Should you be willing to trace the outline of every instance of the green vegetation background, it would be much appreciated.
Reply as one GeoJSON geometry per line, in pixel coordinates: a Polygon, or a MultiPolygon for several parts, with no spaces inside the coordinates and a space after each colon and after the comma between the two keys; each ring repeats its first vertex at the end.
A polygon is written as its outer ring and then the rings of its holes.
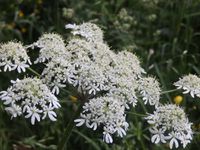
{"type": "MultiPolygon", "coordinates": [[[[89,21],[94,22],[102,28],[105,34],[105,40],[114,51],[128,50],[138,55],[142,62],[142,66],[146,69],[147,73],[157,77],[161,84],[163,90],[175,89],[171,84],[181,76],[190,73],[200,75],[200,67],[199,63],[200,57],[200,0],[0,0],[0,42],[5,42],[11,40],[23,41],[26,45],[34,42],[42,33],[49,32],[55,32],[61,34],[67,39],[69,38],[69,31],[64,30],[64,25],[68,23],[76,23],[78,24],[89,21]]],[[[17,150],[54,150],[62,139],[62,135],[74,113],[78,104],[70,100],[69,95],[63,92],[59,97],[63,106],[58,113],[58,122],[51,122],[47,120],[40,122],[36,126],[32,126],[29,121],[19,118],[11,120],[9,115],[5,112],[3,104],[0,101],[0,150],[8,150],[12,149],[17,150]]],[[[124,139],[116,138],[114,144],[106,144],[102,142],[101,131],[94,132],[84,127],[73,129],[67,143],[66,149],[75,150],[101,150],[141,150],[154,150],[169,149],[168,144],[160,145],[151,144],[149,136],[148,127],[143,118],[135,113],[145,114],[141,104],[127,114],[130,125],[127,136],[124,139]]],[[[200,101],[198,98],[192,99],[188,96],[182,95],[184,99],[180,105],[184,107],[189,119],[193,122],[194,138],[191,144],[186,147],[187,150],[200,149],[200,138],[199,134],[200,128],[200,101]]],[[[19,75],[14,72],[10,72],[6,73],[0,72],[0,90],[5,90],[9,85],[11,79],[23,77],[23,74],[19,75]]],[[[174,93],[167,93],[162,96],[161,103],[173,103],[174,96],[182,94],[179,91],[174,93]]],[[[29,52],[33,59],[37,56],[36,52],[29,52]]],[[[151,108],[146,108],[150,113],[154,110],[151,108]]],[[[38,71],[42,70],[37,66],[33,66],[38,71]]],[[[32,72],[28,72],[31,77],[32,72]]]]}

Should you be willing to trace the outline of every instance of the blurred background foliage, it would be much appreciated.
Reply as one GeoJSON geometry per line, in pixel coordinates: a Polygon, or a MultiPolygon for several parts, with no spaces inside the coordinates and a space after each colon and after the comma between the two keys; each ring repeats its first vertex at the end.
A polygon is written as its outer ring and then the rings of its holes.
{"type": "MultiPolygon", "coordinates": [[[[42,34],[46,32],[55,32],[63,35],[66,39],[69,38],[69,31],[64,29],[64,25],[68,23],[76,23],[78,24],[89,21],[97,24],[104,30],[105,36],[105,40],[114,51],[128,50],[136,54],[140,57],[143,66],[148,73],[158,78],[164,91],[174,89],[172,83],[177,80],[181,76],[190,73],[200,75],[200,64],[199,66],[200,54],[200,0],[108,0],[10,0],[0,0],[0,42],[5,42],[11,40],[21,41],[26,44],[33,43],[42,34]]],[[[75,97],[69,96],[72,94],[63,92],[59,97],[62,104],[62,108],[58,113],[58,122],[45,121],[41,122],[35,126],[30,125],[30,123],[22,118],[10,120],[10,116],[4,111],[3,104],[0,102],[0,150],[7,150],[11,149],[18,150],[55,150],[62,138],[62,134],[77,108],[78,103],[75,97]]],[[[86,128],[73,128],[72,132],[65,149],[82,150],[86,149],[91,150],[98,150],[102,149],[109,150],[146,150],[151,149],[156,150],[165,149],[169,149],[168,145],[155,145],[150,142],[148,127],[143,118],[135,113],[139,112],[144,115],[147,111],[152,113],[153,108],[145,108],[140,104],[127,115],[130,125],[128,133],[126,137],[122,139],[118,138],[115,139],[115,144],[105,144],[101,139],[101,131],[94,132],[86,128]]],[[[199,134],[200,128],[200,120],[199,116],[200,110],[200,101],[198,98],[192,99],[188,96],[182,95],[178,92],[162,94],[161,103],[174,103],[174,97],[180,95],[183,100],[178,104],[184,107],[189,118],[193,123],[193,128],[195,132],[193,142],[186,147],[186,149],[200,149],[200,138],[199,134]]],[[[15,72],[4,73],[0,72],[0,91],[8,87],[10,80],[24,75],[17,75],[15,72]]],[[[35,52],[30,52],[30,56],[35,56],[35,52]]]]}

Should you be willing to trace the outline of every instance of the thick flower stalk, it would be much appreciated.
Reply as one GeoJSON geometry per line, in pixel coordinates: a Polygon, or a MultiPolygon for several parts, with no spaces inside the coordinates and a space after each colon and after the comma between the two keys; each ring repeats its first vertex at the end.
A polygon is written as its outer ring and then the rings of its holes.
{"type": "Polygon", "coordinates": [[[169,146],[171,150],[173,147],[178,148],[180,144],[181,145],[185,148],[187,144],[191,142],[193,133],[191,127],[192,124],[188,121],[188,118],[187,118],[183,109],[176,105],[170,104],[165,104],[167,105],[162,105],[157,107],[153,114],[149,114],[149,115],[150,116],[146,117],[147,122],[152,126],[148,129],[152,134],[151,141],[156,144],[160,142],[163,143],[169,142],[169,146]]]}
{"type": "MultiPolygon", "coordinates": [[[[8,71],[6,70],[11,71],[16,69],[19,73],[24,72],[25,72],[27,67],[29,67],[30,64],[31,66],[31,62],[28,55],[27,54],[26,50],[23,45],[19,42],[11,42],[13,41],[5,43],[4,44],[0,44],[0,67],[4,67],[3,70],[4,72],[8,71]]],[[[1,72],[1,68],[0,70],[1,72]]]]}
{"type": "Polygon", "coordinates": [[[53,95],[45,84],[43,84],[41,80],[37,78],[25,78],[21,80],[17,79],[16,81],[12,81],[12,86],[11,86],[5,91],[1,91],[0,93],[0,97],[6,106],[5,110],[9,113],[11,114],[11,118],[23,115],[26,117],[24,118],[30,118],[31,120],[31,124],[33,124],[34,125],[37,120],[38,122],[42,119],[48,118],[53,121],[56,121],[56,116],[55,109],[58,109],[60,106],[58,99],[53,95]]]}
{"type": "Polygon", "coordinates": [[[178,89],[182,89],[184,90],[183,94],[187,94],[188,93],[194,98],[195,96],[200,97],[200,79],[199,77],[195,75],[190,74],[188,75],[187,75],[179,79],[180,80],[174,83],[174,84],[177,88],[178,89]]]}

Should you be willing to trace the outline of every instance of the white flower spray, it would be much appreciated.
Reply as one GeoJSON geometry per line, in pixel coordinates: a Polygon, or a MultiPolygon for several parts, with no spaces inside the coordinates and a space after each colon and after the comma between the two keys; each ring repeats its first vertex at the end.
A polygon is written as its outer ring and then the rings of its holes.
{"type": "Polygon", "coordinates": [[[139,86],[138,88],[143,98],[141,99],[143,99],[145,104],[149,103],[151,105],[155,105],[156,107],[159,103],[160,98],[160,94],[161,90],[159,86],[159,82],[154,78],[150,77],[145,77],[147,78],[141,78],[143,79],[139,80],[139,86]]]}
{"type": "MultiPolygon", "coordinates": [[[[3,71],[6,72],[7,70],[10,71],[17,69],[18,73],[25,72],[27,67],[29,67],[30,64],[31,66],[31,62],[28,55],[27,54],[26,50],[23,45],[19,42],[11,42],[13,41],[5,43],[4,44],[0,44],[0,67],[4,67],[3,71]]],[[[1,68],[0,70],[1,72],[1,68]]]]}
{"type": "Polygon", "coordinates": [[[184,110],[178,106],[171,104],[165,104],[167,105],[162,105],[156,108],[156,109],[153,114],[149,114],[149,115],[150,116],[146,117],[147,122],[152,126],[148,130],[154,135],[151,137],[151,141],[156,144],[160,142],[163,143],[167,143],[165,142],[169,141],[169,146],[171,150],[173,147],[178,148],[180,144],[181,145],[185,148],[187,144],[191,142],[193,133],[191,127],[192,124],[188,121],[188,119],[185,114],[184,110]]]}
{"type": "Polygon", "coordinates": [[[184,90],[183,94],[185,94],[189,93],[191,96],[192,97],[194,98],[195,96],[200,97],[200,79],[199,77],[195,75],[190,74],[188,75],[187,75],[179,79],[180,80],[174,83],[174,84],[177,88],[178,89],[182,89],[184,90]]]}
{"type": "Polygon", "coordinates": [[[80,25],[72,24],[68,24],[64,27],[67,29],[72,29],[72,34],[75,35],[79,35],[83,37],[88,41],[95,42],[103,42],[103,33],[101,29],[95,24],[91,23],[84,23],[80,25]]]}
{"type": "MultiPolygon", "coordinates": [[[[126,112],[131,106],[135,107],[138,101],[141,97],[145,104],[155,106],[155,110],[153,114],[149,114],[146,119],[151,126],[150,131],[153,135],[151,139],[152,143],[164,143],[169,142],[170,148],[174,147],[178,148],[181,143],[185,147],[192,139],[192,133],[191,126],[182,108],[171,104],[163,105],[159,103],[161,92],[160,83],[154,78],[145,76],[146,73],[141,66],[138,57],[132,53],[127,51],[122,51],[118,53],[114,53],[107,44],[103,41],[103,32],[98,26],[92,23],[84,23],[80,25],[72,24],[65,25],[66,29],[71,29],[74,36],[69,41],[65,43],[63,39],[60,35],[53,33],[45,33],[35,42],[25,48],[20,42],[10,42],[0,45],[0,66],[5,71],[11,71],[17,69],[18,73],[24,72],[31,63],[26,51],[27,48],[39,48],[39,55],[34,64],[43,63],[45,66],[40,76],[32,78],[28,77],[21,80],[12,81],[12,85],[6,90],[0,92],[0,98],[6,107],[5,110],[11,114],[11,118],[19,116],[24,116],[31,119],[31,124],[34,124],[42,119],[48,118],[53,121],[56,121],[56,109],[61,107],[58,100],[55,95],[59,94],[61,88],[65,88],[67,84],[72,85],[77,90],[77,94],[84,104],[82,108],[83,109],[78,118],[74,120],[77,126],[85,125],[93,130],[102,129],[102,134],[103,140],[107,143],[112,143],[114,135],[121,137],[125,136],[129,126],[129,124],[126,119],[126,112]]],[[[177,88],[185,90],[185,93],[190,93],[193,98],[195,96],[200,97],[200,79],[194,75],[189,75],[182,78],[174,84],[177,88]]]]}
{"type": "MultiPolygon", "coordinates": [[[[84,124],[89,128],[95,129],[103,127],[103,140],[107,143],[112,143],[113,141],[112,135],[116,134],[120,137],[125,136],[129,125],[126,119],[126,115],[125,110],[130,108],[130,106],[136,106],[138,97],[137,96],[138,91],[145,91],[146,101],[148,100],[151,105],[157,105],[159,100],[160,90],[159,85],[155,79],[148,84],[155,83],[152,85],[155,89],[152,91],[152,86],[144,83],[143,75],[146,73],[140,65],[140,61],[135,55],[127,51],[123,51],[118,53],[113,53],[103,40],[103,32],[96,25],[89,23],[85,23],[80,25],[71,25],[73,24],[66,25],[66,28],[71,28],[74,35],[79,35],[83,38],[75,38],[69,41],[66,48],[71,58],[68,63],[70,67],[75,66],[68,70],[73,71],[69,73],[71,78],[70,80],[73,86],[77,87],[80,92],[88,95],[88,102],[85,103],[80,118],[75,120],[77,126],[81,126],[84,124]],[[143,89],[138,85],[142,83],[145,87],[143,89]],[[95,97],[90,100],[90,96],[95,97]]],[[[67,70],[66,66],[63,70],[67,70]]],[[[68,77],[65,81],[69,81],[68,77]]]]}
{"type": "Polygon", "coordinates": [[[40,53],[39,56],[35,62],[35,63],[39,63],[44,62],[48,60],[53,60],[54,58],[58,58],[63,56],[65,53],[65,45],[64,41],[60,35],[53,33],[45,33],[47,34],[43,34],[39,39],[39,40],[29,46],[30,47],[35,48],[33,47],[38,47],[40,49],[40,53]]]}
{"type": "Polygon", "coordinates": [[[59,109],[60,105],[57,98],[53,95],[45,84],[43,84],[41,80],[37,78],[25,78],[21,80],[17,79],[16,81],[11,81],[13,85],[10,87],[5,91],[1,91],[0,93],[0,97],[6,106],[5,110],[9,113],[11,114],[11,118],[23,115],[27,118],[31,118],[31,124],[33,124],[34,125],[36,121],[40,121],[41,119],[45,119],[47,116],[51,121],[56,121],[56,116],[55,109],[59,109]]]}

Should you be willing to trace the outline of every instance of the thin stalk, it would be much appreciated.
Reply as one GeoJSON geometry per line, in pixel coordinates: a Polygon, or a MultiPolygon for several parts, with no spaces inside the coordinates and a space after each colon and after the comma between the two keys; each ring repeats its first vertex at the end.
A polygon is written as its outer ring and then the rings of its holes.
{"type": "Polygon", "coordinates": [[[67,125],[67,126],[64,131],[62,138],[61,136],[61,140],[58,144],[58,146],[57,150],[64,150],[68,142],[69,138],[72,133],[73,128],[75,127],[74,124],[74,119],[77,118],[80,113],[82,106],[80,103],[79,107],[75,113],[73,117],[72,117],[67,125]]]}
{"type": "Polygon", "coordinates": [[[126,113],[131,114],[142,117],[146,117],[148,115],[142,114],[140,114],[138,113],[125,111],[126,113]]]}
{"type": "MultiPolygon", "coordinates": [[[[141,133],[139,133],[139,135],[140,137],[138,138],[138,141],[140,142],[142,150],[146,150],[145,144],[144,144],[143,138],[141,137],[141,133]]],[[[139,127],[138,117],[136,115],[134,117],[136,123],[137,123],[137,130],[139,130],[139,132],[141,132],[141,128],[139,127]]],[[[137,133],[138,134],[138,133],[137,133]]],[[[137,136],[138,136],[138,135],[137,136]]]]}
{"type": "Polygon", "coordinates": [[[188,18],[193,17],[200,16],[200,12],[194,12],[196,13],[192,13],[184,16],[184,18],[188,18]]]}
{"type": "Polygon", "coordinates": [[[66,94],[71,94],[71,92],[63,88],[60,88],[60,90],[63,90],[61,91],[68,93],[66,94]]]}
{"type": "Polygon", "coordinates": [[[143,101],[141,100],[143,99],[138,99],[139,103],[141,104],[142,108],[146,114],[147,111],[148,112],[145,106],[143,101]]]}
{"type": "Polygon", "coordinates": [[[161,96],[162,94],[171,93],[179,90],[177,89],[174,89],[170,90],[161,92],[161,96]]]}
{"type": "Polygon", "coordinates": [[[39,77],[40,77],[40,74],[31,68],[27,68],[27,69],[39,77]]]}
{"type": "Polygon", "coordinates": [[[85,139],[90,145],[92,145],[95,150],[100,150],[100,148],[97,143],[96,144],[93,140],[82,133],[76,130],[73,130],[73,132],[77,134],[81,137],[85,139]]]}
{"type": "MultiPolygon", "coordinates": [[[[161,73],[160,72],[159,68],[157,64],[154,64],[156,72],[158,76],[159,77],[162,84],[165,90],[166,89],[167,89],[165,82],[161,73]]],[[[165,93],[166,96],[171,103],[172,101],[168,93],[165,93]]]]}
{"type": "Polygon", "coordinates": [[[146,149],[145,145],[142,139],[140,140],[139,141],[141,145],[143,150],[147,150],[146,149]]]}

